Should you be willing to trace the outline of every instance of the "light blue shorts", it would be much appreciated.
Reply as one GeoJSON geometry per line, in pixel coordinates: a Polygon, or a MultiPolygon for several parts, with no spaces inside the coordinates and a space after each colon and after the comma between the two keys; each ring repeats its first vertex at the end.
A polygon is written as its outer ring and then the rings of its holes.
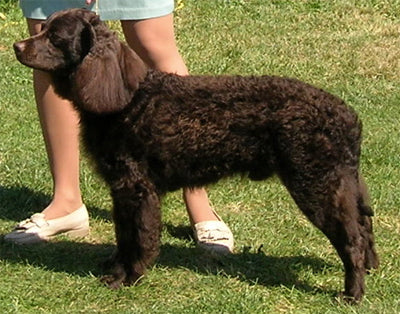
{"type": "Polygon", "coordinates": [[[174,0],[98,0],[90,5],[86,5],[85,0],[20,0],[20,6],[25,17],[27,18],[44,20],[54,12],[70,8],[85,8],[97,12],[102,20],[138,20],[164,16],[173,12],[174,6],[174,0]]]}

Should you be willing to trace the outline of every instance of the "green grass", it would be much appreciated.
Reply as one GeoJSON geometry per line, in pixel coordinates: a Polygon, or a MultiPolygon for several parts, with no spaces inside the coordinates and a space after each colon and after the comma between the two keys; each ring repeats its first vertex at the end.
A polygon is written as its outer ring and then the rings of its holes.
{"type": "MultiPolygon", "coordinates": [[[[400,139],[399,132],[400,110],[400,0],[350,0],[346,1],[290,0],[183,0],[176,16],[177,37],[181,51],[192,73],[211,74],[271,74],[295,77],[323,88],[343,98],[358,111],[364,125],[362,169],[370,188],[372,203],[376,213],[374,220],[377,246],[381,259],[381,268],[367,277],[367,292],[362,304],[355,307],[345,305],[335,300],[335,294],[343,288],[343,269],[338,257],[325,238],[298,211],[288,194],[275,178],[261,184],[238,178],[223,181],[208,188],[214,206],[234,231],[236,247],[235,255],[224,259],[212,259],[196,249],[192,239],[180,192],[172,193],[164,200],[163,215],[164,225],[161,256],[140,285],[112,291],[101,285],[98,279],[102,272],[99,264],[114,248],[113,227],[110,218],[111,203],[107,189],[90,168],[86,159],[82,159],[82,192],[90,211],[92,231],[90,236],[77,242],[62,236],[48,244],[26,247],[13,246],[0,240],[0,312],[7,313],[226,313],[400,313],[400,257],[400,139]]],[[[3,0],[0,4],[0,152],[0,234],[8,233],[16,222],[43,208],[50,199],[52,187],[32,93],[31,71],[17,62],[12,52],[12,43],[27,36],[26,24],[14,0],[3,0]]]]}

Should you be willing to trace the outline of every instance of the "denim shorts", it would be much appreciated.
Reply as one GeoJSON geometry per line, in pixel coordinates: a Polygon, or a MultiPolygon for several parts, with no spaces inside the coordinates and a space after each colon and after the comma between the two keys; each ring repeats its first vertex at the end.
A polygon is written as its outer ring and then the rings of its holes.
{"type": "Polygon", "coordinates": [[[86,8],[97,13],[102,20],[138,20],[164,16],[173,12],[174,6],[174,0],[97,0],[89,5],[85,4],[85,0],[20,0],[20,6],[25,17],[27,18],[44,20],[54,12],[70,8],[86,8]]]}

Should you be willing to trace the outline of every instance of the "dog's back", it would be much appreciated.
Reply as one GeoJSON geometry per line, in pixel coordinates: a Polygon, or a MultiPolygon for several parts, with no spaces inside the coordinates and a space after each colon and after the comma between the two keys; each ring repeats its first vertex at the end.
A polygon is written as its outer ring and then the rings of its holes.
{"type": "Polygon", "coordinates": [[[303,159],[313,160],[315,168],[326,172],[326,166],[333,167],[332,161],[349,160],[357,167],[360,148],[361,126],[355,113],[338,98],[319,89],[293,79],[266,76],[260,77],[217,77],[195,76],[182,77],[151,70],[146,79],[140,84],[130,105],[122,113],[130,118],[125,118],[124,132],[120,126],[117,131],[122,134],[131,133],[131,141],[136,143],[131,149],[143,152],[142,158],[150,161],[152,174],[164,184],[168,182],[169,186],[163,186],[167,191],[189,183],[204,184],[215,181],[224,176],[239,172],[246,173],[253,179],[264,179],[279,169],[288,169],[282,163],[289,159],[298,160],[297,169],[307,166],[301,164],[303,159]],[[137,148],[141,144],[143,148],[137,148]]]}

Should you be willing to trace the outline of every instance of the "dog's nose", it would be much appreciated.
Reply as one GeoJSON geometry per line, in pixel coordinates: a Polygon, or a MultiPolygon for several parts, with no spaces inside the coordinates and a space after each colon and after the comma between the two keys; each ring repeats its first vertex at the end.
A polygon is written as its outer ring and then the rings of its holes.
{"type": "Polygon", "coordinates": [[[24,52],[23,51],[25,48],[25,43],[23,42],[15,42],[13,46],[14,50],[17,54],[18,53],[24,52]]]}

